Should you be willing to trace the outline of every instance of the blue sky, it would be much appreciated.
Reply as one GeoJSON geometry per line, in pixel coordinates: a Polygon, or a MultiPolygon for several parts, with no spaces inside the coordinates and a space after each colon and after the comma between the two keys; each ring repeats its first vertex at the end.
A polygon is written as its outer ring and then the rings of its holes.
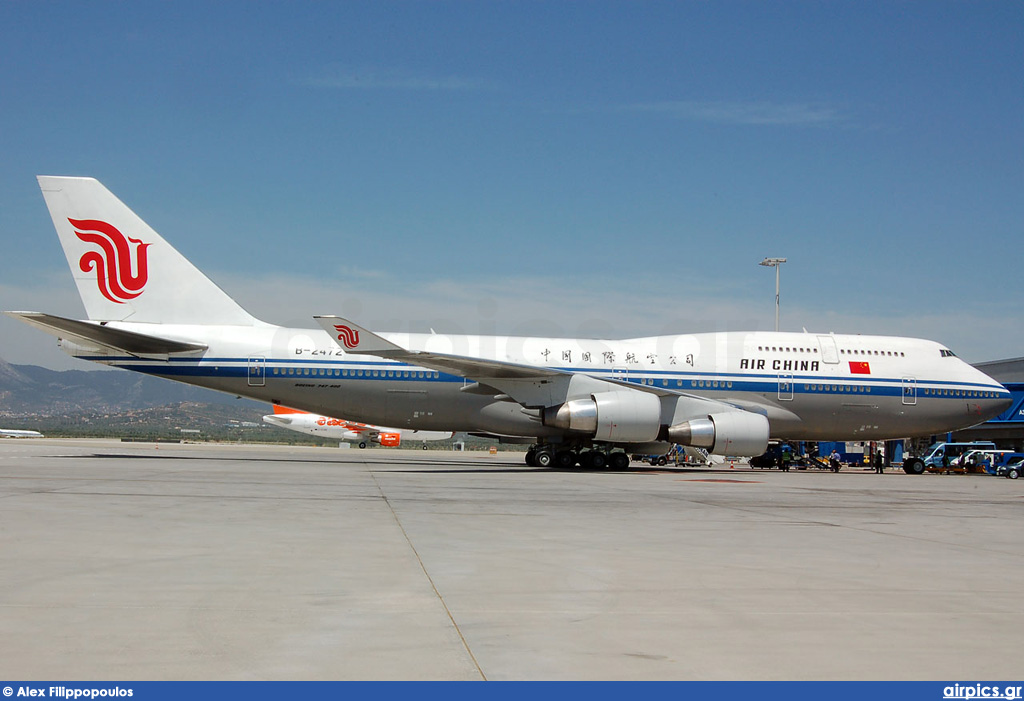
{"type": "MultiPolygon", "coordinates": [[[[1,3],[0,17],[0,307],[83,314],[34,178],[35,174],[94,175],[256,315],[269,321],[310,326],[312,314],[343,313],[380,330],[631,336],[676,332],[769,329],[774,325],[774,274],[756,264],[765,256],[782,256],[782,329],[910,335],[939,339],[971,361],[1024,356],[1023,292],[1015,280],[1024,206],[1024,3],[958,3],[232,3],[1,3]]],[[[5,318],[0,321],[0,358],[73,368],[43,335],[5,318]]]]}

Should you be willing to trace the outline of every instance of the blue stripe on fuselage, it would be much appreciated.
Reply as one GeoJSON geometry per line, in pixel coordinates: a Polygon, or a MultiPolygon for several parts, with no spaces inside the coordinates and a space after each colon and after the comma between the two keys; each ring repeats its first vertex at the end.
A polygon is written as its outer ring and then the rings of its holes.
{"type": "MultiPolygon", "coordinates": [[[[400,362],[327,359],[261,359],[265,381],[280,380],[369,381],[450,383],[466,381],[462,377],[400,362]],[[311,370],[311,374],[274,374],[274,369],[285,370],[290,368],[311,370]],[[360,370],[367,374],[361,376],[351,374],[360,370]],[[348,371],[345,376],[333,372],[348,371]],[[406,372],[416,375],[401,376],[406,372]]],[[[780,378],[773,374],[713,373],[693,371],[633,370],[624,374],[622,369],[566,367],[557,369],[625,381],[671,392],[718,395],[738,392],[771,395],[779,392],[780,378]]],[[[75,356],[86,360],[106,362],[125,369],[166,377],[247,378],[251,363],[249,358],[171,358],[158,364],[128,356],[75,356]]],[[[901,378],[800,375],[783,378],[792,385],[784,392],[804,395],[903,396],[905,381],[901,378]]],[[[961,399],[980,398],[957,392],[985,392],[995,396],[1006,393],[1004,389],[981,383],[914,379],[918,396],[934,399],[961,399]],[[936,387],[936,393],[925,392],[936,387]]]]}

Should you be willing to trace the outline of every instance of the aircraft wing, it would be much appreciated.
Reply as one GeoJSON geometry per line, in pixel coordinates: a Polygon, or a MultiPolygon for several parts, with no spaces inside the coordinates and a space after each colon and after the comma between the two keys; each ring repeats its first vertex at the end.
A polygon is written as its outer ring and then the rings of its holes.
{"type": "Polygon", "coordinates": [[[478,384],[466,386],[463,391],[478,393],[503,394],[527,408],[541,408],[555,405],[569,398],[586,396],[594,392],[604,392],[615,386],[658,396],[686,397],[710,409],[731,404],[660,387],[641,385],[611,378],[600,378],[577,372],[482,358],[406,349],[349,320],[334,315],[322,315],[313,317],[335,342],[351,354],[363,354],[402,361],[474,380],[478,384]]]}
{"type": "Polygon", "coordinates": [[[332,339],[350,353],[371,355],[407,362],[482,382],[486,379],[532,379],[570,374],[561,370],[473,357],[405,349],[349,320],[333,315],[314,316],[321,327],[330,334],[332,339]]]}
{"type": "MultiPolygon", "coordinates": [[[[485,387],[496,387],[504,391],[509,382],[517,380],[555,381],[560,378],[579,377],[590,377],[573,371],[474,357],[423,351],[408,350],[349,320],[333,315],[318,315],[313,317],[332,339],[350,353],[371,355],[407,362],[474,380],[485,387]]],[[[591,378],[596,382],[614,385],[659,396],[686,397],[702,401],[711,401],[704,397],[653,385],[640,385],[613,378],[591,378]]],[[[467,391],[484,391],[473,387],[466,387],[467,391]]]]}
{"type": "Polygon", "coordinates": [[[585,396],[588,392],[608,390],[608,384],[602,380],[564,370],[475,357],[406,349],[344,318],[324,315],[314,317],[337,344],[351,354],[362,354],[397,360],[474,380],[476,384],[465,386],[464,391],[494,395],[498,398],[509,398],[528,408],[541,408],[559,403],[569,396],[585,396]]]}
{"type": "Polygon", "coordinates": [[[207,350],[207,345],[178,341],[119,329],[98,322],[80,321],[38,312],[8,311],[7,315],[20,320],[59,338],[63,338],[86,347],[97,347],[117,350],[140,357],[163,357],[173,354],[194,353],[207,350]]]}

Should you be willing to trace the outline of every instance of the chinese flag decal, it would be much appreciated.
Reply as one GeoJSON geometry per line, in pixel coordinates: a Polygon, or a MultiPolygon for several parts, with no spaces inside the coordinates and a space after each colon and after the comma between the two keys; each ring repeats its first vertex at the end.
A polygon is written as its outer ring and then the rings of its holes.
{"type": "Polygon", "coordinates": [[[867,375],[871,374],[869,362],[858,362],[850,361],[849,364],[851,374],[863,374],[867,375]]]}

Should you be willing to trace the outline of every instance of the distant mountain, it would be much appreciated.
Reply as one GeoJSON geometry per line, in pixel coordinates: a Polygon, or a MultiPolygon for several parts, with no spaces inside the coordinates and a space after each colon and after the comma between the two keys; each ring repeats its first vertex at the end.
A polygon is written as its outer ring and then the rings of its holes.
{"type": "Polygon", "coordinates": [[[25,386],[31,383],[30,379],[18,371],[10,364],[0,358],[0,391],[9,387],[14,387],[25,386]]]}
{"type": "Polygon", "coordinates": [[[85,412],[115,413],[181,403],[228,404],[249,409],[267,406],[250,400],[241,402],[234,396],[126,371],[88,371],[78,370],[56,371],[29,365],[12,365],[0,359],[0,415],[26,415],[49,416],[85,412]]]}

